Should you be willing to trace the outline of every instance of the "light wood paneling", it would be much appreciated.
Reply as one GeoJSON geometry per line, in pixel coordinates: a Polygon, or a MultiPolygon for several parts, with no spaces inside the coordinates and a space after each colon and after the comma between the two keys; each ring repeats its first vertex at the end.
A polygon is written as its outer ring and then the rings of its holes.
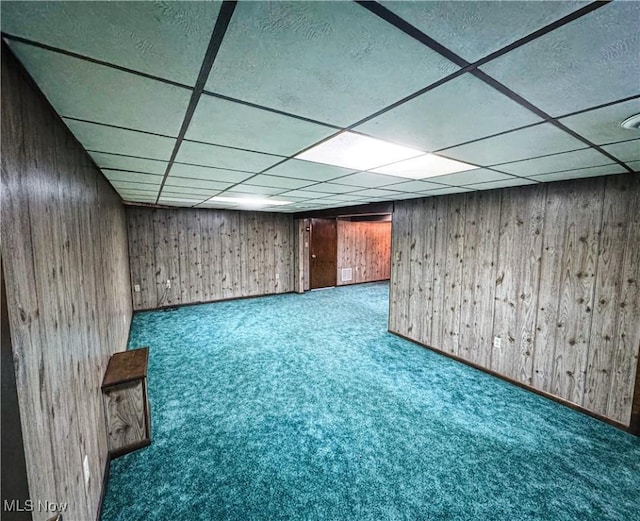
{"type": "Polygon", "coordinates": [[[640,345],[640,177],[622,175],[397,202],[393,222],[390,330],[421,343],[446,352],[522,384],[547,393],[625,426],[629,426],[640,345]],[[494,347],[493,337],[500,337],[502,347],[494,347]]]}
{"type": "Polygon", "coordinates": [[[289,292],[294,291],[294,250],[295,232],[292,216],[266,213],[200,209],[155,209],[130,206],[127,210],[129,233],[129,250],[131,270],[131,286],[139,284],[142,291],[133,293],[134,309],[152,309],[163,306],[204,302],[232,298],[289,292]],[[171,280],[171,288],[166,288],[166,280],[171,280]]]}
{"type": "MultiPolygon", "coordinates": [[[[131,304],[125,214],[118,196],[15,60],[4,45],[2,51],[2,248],[15,372],[30,495],[31,499],[68,503],[67,519],[94,519],[97,513],[107,452],[100,383],[110,354],[126,347],[131,315],[131,304]],[[86,455],[89,473],[85,475],[82,464],[86,455]]],[[[33,512],[33,518],[37,520],[49,518],[46,512],[33,512]]]]}
{"type": "Polygon", "coordinates": [[[337,246],[338,250],[337,257],[337,286],[390,279],[391,222],[350,221],[338,219],[337,224],[337,246]],[[342,281],[342,268],[352,268],[352,281],[342,281]]]}

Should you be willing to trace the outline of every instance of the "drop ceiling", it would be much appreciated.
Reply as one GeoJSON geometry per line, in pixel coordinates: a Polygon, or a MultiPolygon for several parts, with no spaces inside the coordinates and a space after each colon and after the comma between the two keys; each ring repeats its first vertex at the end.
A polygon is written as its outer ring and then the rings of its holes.
{"type": "Polygon", "coordinates": [[[633,175],[640,167],[640,131],[622,129],[619,122],[640,111],[640,2],[593,3],[569,1],[527,2],[262,2],[1,2],[2,36],[62,118],[125,202],[189,207],[244,208],[246,198],[260,198],[262,211],[293,212],[603,175],[633,175]],[[314,148],[354,135],[373,138],[417,151],[404,163],[367,165],[368,170],[320,163],[314,148]],[[455,160],[442,167],[440,158],[455,160]]]}

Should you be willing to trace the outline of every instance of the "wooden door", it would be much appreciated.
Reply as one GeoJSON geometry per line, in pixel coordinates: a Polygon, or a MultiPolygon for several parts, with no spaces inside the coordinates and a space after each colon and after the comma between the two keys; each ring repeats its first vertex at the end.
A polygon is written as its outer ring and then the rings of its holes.
{"type": "Polygon", "coordinates": [[[323,219],[315,218],[311,219],[310,234],[310,289],[336,286],[337,268],[337,224],[336,219],[323,219]]]}

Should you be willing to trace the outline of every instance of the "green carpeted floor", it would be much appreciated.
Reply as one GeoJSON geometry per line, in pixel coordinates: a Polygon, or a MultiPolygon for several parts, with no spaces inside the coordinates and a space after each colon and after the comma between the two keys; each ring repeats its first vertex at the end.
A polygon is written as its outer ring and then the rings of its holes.
{"type": "Polygon", "coordinates": [[[379,283],[321,291],[186,307],[170,312],[145,312],[134,316],[130,347],[150,346],[149,383],[153,438],[152,446],[112,461],[102,521],[199,520],[521,520],[640,520],[640,440],[595,420],[387,333],[388,285],[379,283]]]}

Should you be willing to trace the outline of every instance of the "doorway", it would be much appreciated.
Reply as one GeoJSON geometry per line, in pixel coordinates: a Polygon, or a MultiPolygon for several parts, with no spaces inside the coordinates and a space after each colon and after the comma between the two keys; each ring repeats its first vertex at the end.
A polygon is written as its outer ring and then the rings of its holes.
{"type": "Polygon", "coordinates": [[[309,251],[310,289],[316,289],[336,286],[337,278],[337,224],[336,219],[312,218],[310,221],[310,244],[309,251]]]}

